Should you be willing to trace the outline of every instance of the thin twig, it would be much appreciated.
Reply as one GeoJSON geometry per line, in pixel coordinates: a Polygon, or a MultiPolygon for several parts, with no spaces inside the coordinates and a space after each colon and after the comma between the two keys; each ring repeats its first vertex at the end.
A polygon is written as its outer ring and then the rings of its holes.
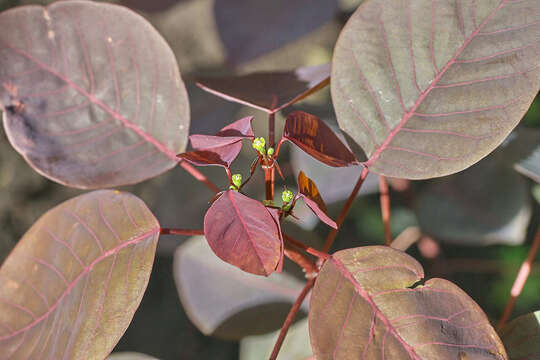
{"type": "Polygon", "coordinates": [[[307,295],[310,291],[314,284],[315,280],[314,278],[308,280],[305,286],[290,310],[284,323],[282,327],[277,340],[275,344],[271,355],[269,360],[276,360],[284,340],[289,328],[293,321],[302,303],[307,295]]]}
{"type": "Polygon", "coordinates": [[[389,192],[388,185],[386,180],[384,176],[379,176],[380,201],[381,207],[382,221],[383,221],[385,237],[385,242],[387,246],[390,246],[392,242],[391,228],[390,221],[391,212],[389,192]]]}
{"type": "Polygon", "coordinates": [[[335,239],[339,229],[344,221],[346,216],[352,205],[361,187],[369,172],[368,168],[364,167],[361,174],[358,179],[357,182],[336,221],[338,229],[332,229],[329,234],[321,251],[328,253],[335,239]]]}
{"type": "Polygon", "coordinates": [[[179,158],[179,163],[181,167],[182,167],[191,175],[197,180],[206,185],[209,189],[215,193],[218,193],[220,190],[216,185],[212,183],[209,179],[189,163],[180,159],[179,158]]]}
{"type": "Polygon", "coordinates": [[[165,228],[161,228],[160,230],[160,234],[163,235],[204,235],[204,230],[186,229],[179,229],[165,228]]]}
{"type": "Polygon", "coordinates": [[[295,239],[291,236],[284,233],[282,233],[284,239],[299,248],[302,249],[308,253],[319,258],[325,259],[326,260],[330,258],[330,256],[328,253],[324,253],[306,245],[303,243],[295,239]]]}
{"type": "Polygon", "coordinates": [[[527,257],[522,264],[517,276],[511,289],[510,296],[505,308],[502,316],[497,326],[498,330],[502,329],[508,320],[511,314],[517,299],[521,293],[529,275],[531,270],[531,265],[535,258],[540,246],[540,227],[536,231],[535,237],[532,244],[527,257]]]}

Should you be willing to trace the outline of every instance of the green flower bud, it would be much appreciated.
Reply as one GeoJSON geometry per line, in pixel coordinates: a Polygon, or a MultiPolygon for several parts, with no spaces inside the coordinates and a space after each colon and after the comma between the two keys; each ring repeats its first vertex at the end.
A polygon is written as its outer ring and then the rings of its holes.
{"type": "Polygon", "coordinates": [[[254,139],[252,144],[253,148],[260,152],[263,155],[267,154],[266,153],[265,147],[266,143],[264,138],[263,137],[259,137],[254,139]]]}
{"type": "Polygon", "coordinates": [[[234,185],[230,185],[229,188],[231,190],[238,191],[238,188],[234,185]]]}
{"type": "Polygon", "coordinates": [[[236,188],[239,188],[241,186],[242,182],[242,175],[240,174],[235,174],[233,175],[232,176],[232,182],[236,188]]]}
{"type": "Polygon", "coordinates": [[[293,200],[294,196],[294,195],[292,191],[285,189],[282,193],[282,201],[286,204],[287,204],[293,200]]]}
{"type": "Polygon", "coordinates": [[[267,151],[267,155],[270,156],[274,155],[274,148],[270,147],[267,151]]]}

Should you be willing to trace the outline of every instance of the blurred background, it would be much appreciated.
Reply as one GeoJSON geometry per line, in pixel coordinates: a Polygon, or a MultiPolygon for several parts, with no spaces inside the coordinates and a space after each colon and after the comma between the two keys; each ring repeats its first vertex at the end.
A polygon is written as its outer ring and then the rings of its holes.
{"type": "MultiPolygon", "coordinates": [[[[424,265],[427,278],[441,277],[456,283],[481,306],[494,323],[500,317],[514,279],[540,221],[540,186],[537,182],[540,176],[540,101],[538,96],[521,124],[500,148],[477,164],[459,174],[439,179],[413,182],[389,178],[392,215],[392,235],[417,242],[407,251],[424,265]]],[[[123,0],[114,2],[130,7],[148,19],[166,39],[175,53],[190,96],[191,110],[191,133],[213,134],[223,126],[246,115],[255,115],[254,126],[256,136],[266,136],[266,113],[220,99],[197,88],[192,81],[199,76],[242,74],[257,71],[284,70],[329,62],[340,30],[361,0],[123,0]]],[[[173,256],[186,238],[165,236],[160,239],[158,252],[147,291],[132,323],[114,351],[136,351],[162,359],[256,359],[265,357],[273,343],[264,337],[251,337],[240,344],[237,336],[227,336],[229,329],[222,324],[213,337],[203,335],[187,316],[180,301],[173,274],[173,256]]],[[[61,202],[81,193],[50,181],[33,171],[11,146],[2,131],[0,138],[0,260],[4,259],[17,241],[40,215],[61,202]]],[[[145,201],[164,227],[201,229],[205,212],[212,194],[182,169],[177,168],[150,181],[121,189],[134,193],[145,201]]],[[[283,184],[296,189],[295,175],[301,170],[315,180],[329,208],[329,215],[335,219],[360,172],[360,168],[334,169],[320,164],[287,144],[279,159],[287,180],[276,189],[279,195],[283,184]]],[[[334,249],[385,243],[381,219],[377,178],[370,176],[339,233],[334,249]]],[[[337,129],[328,87],[278,115],[276,133],[280,135],[284,116],[294,110],[302,110],[315,114],[337,129]]],[[[329,229],[303,207],[296,213],[302,220],[287,225],[289,233],[314,245],[321,243],[329,229]]],[[[540,309],[540,261],[538,257],[525,288],[518,301],[512,317],[540,309]]],[[[270,328],[278,329],[289,308],[269,309],[258,306],[257,317],[237,316],[235,324],[271,320],[270,328]]],[[[282,358],[305,360],[307,341],[305,330],[301,329],[294,339],[305,349],[287,349],[282,358]]],[[[199,274],[195,264],[190,267],[201,288],[211,286],[220,275],[215,271],[201,268],[199,274]]],[[[245,174],[254,156],[250,147],[244,146],[243,152],[232,168],[245,174]]],[[[263,178],[258,172],[246,191],[254,197],[263,198],[263,178]]],[[[203,172],[222,188],[227,184],[223,169],[202,168],[203,172]]],[[[44,4],[52,1],[0,0],[0,10],[27,4],[44,4]]],[[[191,247],[179,255],[204,254],[206,249],[195,249],[192,241],[191,247]]],[[[288,263],[290,276],[301,279],[302,275],[288,263]]],[[[208,262],[214,261],[212,253],[208,253],[208,262]]],[[[259,334],[272,329],[258,329],[259,334]]]]}

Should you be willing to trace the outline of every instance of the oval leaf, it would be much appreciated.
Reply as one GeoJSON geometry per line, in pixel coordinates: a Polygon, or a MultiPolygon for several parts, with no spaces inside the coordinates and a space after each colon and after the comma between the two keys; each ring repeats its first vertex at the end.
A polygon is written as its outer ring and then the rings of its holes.
{"type": "Polygon", "coordinates": [[[142,201],[130,194],[111,191],[96,191],[72,199],[54,208],[41,217],[22,238],[0,269],[0,354],[15,359],[103,359],[109,354],[128,326],[141,300],[149,279],[160,229],[158,222],[142,201]]]}
{"type": "Polygon", "coordinates": [[[274,113],[298,101],[328,85],[330,74],[330,64],[317,65],[319,66],[297,68],[291,71],[279,72],[261,72],[238,76],[206,78],[198,79],[197,85],[207,91],[230,101],[236,102],[265,111],[269,113],[274,113]]]}
{"type": "Polygon", "coordinates": [[[327,165],[334,167],[342,167],[354,165],[358,163],[351,151],[349,150],[325,123],[315,116],[301,111],[295,111],[287,116],[283,132],[283,137],[291,141],[308,154],[327,165]]]}
{"type": "Polygon", "coordinates": [[[277,268],[281,261],[282,247],[282,242],[279,229],[269,211],[259,202],[232,190],[227,190],[211,205],[204,218],[204,233],[207,240],[214,253],[223,260],[247,272],[255,274],[268,276],[277,268]]]}
{"type": "Polygon", "coordinates": [[[511,321],[501,330],[500,334],[509,356],[511,360],[529,360],[538,359],[540,356],[540,311],[536,311],[536,312],[523,315],[511,321]]]}
{"type": "Polygon", "coordinates": [[[4,124],[9,140],[34,169],[47,177],[65,185],[82,188],[108,187],[136,183],[163,173],[177,164],[176,154],[186,148],[189,123],[189,105],[186,91],[173,53],[158,32],[142,17],[125,8],[115,5],[86,1],[57,2],[48,7],[26,6],[7,11],[0,15],[0,26],[11,30],[0,34],[0,105],[4,110],[4,124]]]}
{"type": "MultiPolygon", "coordinates": [[[[275,273],[266,278],[246,273],[224,262],[213,254],[211,249],[202,237],[196,237],[189,240],[177,249],[174,256],[174,275],[179,295],[186,313],[199,330],[205,334],[232,340],[238,340],[246,336],[266,333],[280,328],[292,305],[303,288],[303,284],[298,280],[290,275],[283,273],[279,274],[275,273]]],[[[307,313],[307,305],[301,308],[307,313]]]]}
{"type": "Polygon", "coordinates": [[[336,252],[324,265],[317,279],[311,300],[309,317],[310,335],[315,357],[320,360],[329,359],[469,359],[507,359],[504,348],[497,335],[479,306],[465,293],[455,285],[443,279],[431,279],[423,285],[414,285],[424,277],[422,267],[416,260],[402,252],[384,246],[370,246],[336,252]]]}
{"type": "Polygon", "coordinates": [[[349,20],[336,45],[332,70],[332,97],[340,126],[368,155],[367,166],[375,172],[392,177],[420,179],[446,175],[462,170],[478,161],[498,146],[522,118],[538,91],[540,84],[540,1],[488,0],[484,1],[370,0],[363,3],[349,20]]]}

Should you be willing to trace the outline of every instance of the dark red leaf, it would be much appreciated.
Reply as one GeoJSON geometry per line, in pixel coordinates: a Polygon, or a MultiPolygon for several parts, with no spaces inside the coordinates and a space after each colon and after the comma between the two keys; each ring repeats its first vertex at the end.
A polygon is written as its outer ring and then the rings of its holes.
{"type": "Polygon", "coordinates": [[[326,206],[314,182],[305,175],[303,171],[300,171],[298,178],[298,184],[299,192],[297,196],[303,198],[305,203],[315,214],[319,219],[328,225],[332,227],[337,229],[337,224],[326,214],[327,210],[326,206]]]}
{"type": "Polygon", "coordinates": [[[204,78],[198,79],[197,85],[205,90],[223,98],[262,110],[272,114],[304,98],[310,94],[326,86],[329,82],[330,64],[315,66],[298,68],[292,71],[278,72],[262,72],[239,76],[204,78]]]}
{"type": "Polygon", "coordinates": [[[234,122],[226,126],[219,131],[216,135],[222,137],[234,137],[251,138],[255,137],[252,128],[252,124],[253,116],[248,116],[234,122]]]}
{"type": "Polygon", "coordinates": [[[276,273],[281,273],[283,268],[284,249],[283,242],[283,238],[279,216],[279,209],[271,208],[268,207],[266,208],[272,217],[278,229],[280,239],[281,243],[281,250],[279,263],[276,269],[276,273]]]}
{"type": "Polygon", "coordinates": [[[282,242],[279,229],[272,216],[260,202],[252,199],[236,191],[228,190],[214,202],[206,214],[204,220],[204,232],[207,240],[214,253],[223,260],[247,272],[259,275],[268,276],[278,268],[282,255],[282,242]]]}
{"type": "Polygon", "coordinates": [[[230,167],[231,163],[235,160],[241,150],[242,144],[239,140],[230,144],[224,146],[208,148],[207,150],[197,150],[190,152],[180,154],[177,156],[197,166],[217,166],[230,167]]]}
{"type": "Polygon", "coordinates": [[[338,10],[338,0],[215,0],[214,5],[214,13],[218,32],[228,55],[227,60],[234,65],[248,61],[278,48],[300,37],[309,33],[332,19],[338,10]]]}
{"type": "Polygon", "coordinates": [[[315,116],[301,111],[295,111],[287,116],[283,133],[283,137],[291,141],[304,151],[321,162],[333,167],[343,167],[359,164],[353,154],[341,141],[327,125],[315,116]]]}

